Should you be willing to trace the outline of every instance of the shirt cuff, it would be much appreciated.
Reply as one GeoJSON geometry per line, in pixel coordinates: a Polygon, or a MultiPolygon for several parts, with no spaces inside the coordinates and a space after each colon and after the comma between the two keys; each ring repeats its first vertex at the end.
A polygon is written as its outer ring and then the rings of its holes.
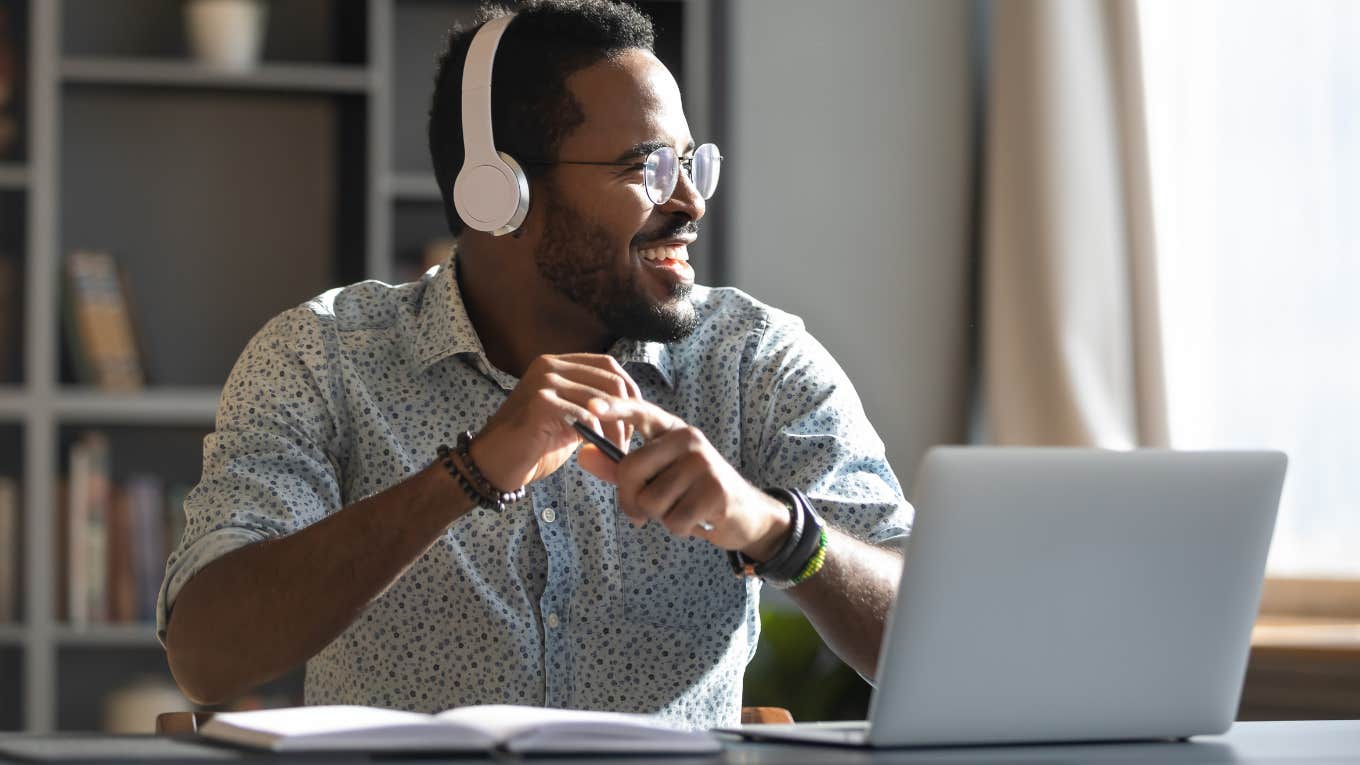
{"type": "Polygon", "coordinates": [[[259,531],[235,527],[227,527],[210,532],[195,541],[169,564],[158,597],[156,612],[156,632],[158,639],[164,648],[170,611],[183,585],[205,566],[230,552],[245,546],[268,539],[269,535],[259,531]]]}

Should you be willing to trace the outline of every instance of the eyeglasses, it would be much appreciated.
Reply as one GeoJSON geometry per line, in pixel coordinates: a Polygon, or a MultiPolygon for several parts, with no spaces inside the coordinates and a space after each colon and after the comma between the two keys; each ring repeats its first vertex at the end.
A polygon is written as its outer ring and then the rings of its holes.
{"type": "Polygon", "coordinates": [[[643,185],[650,201],[655,205],[665,204],[672,196],[678,182],[679,168],[683,168],[701,196],[705,199],[711,198],[717,187],[723,158],[715,144],[707,143],[698,147],[691,157],[679,157],[673,147],[665,146],[652,151],[642,163],[627,162],[577,161],[528,161],[524,164],[616,166],[640,168],[643,173],[643,185]]]}

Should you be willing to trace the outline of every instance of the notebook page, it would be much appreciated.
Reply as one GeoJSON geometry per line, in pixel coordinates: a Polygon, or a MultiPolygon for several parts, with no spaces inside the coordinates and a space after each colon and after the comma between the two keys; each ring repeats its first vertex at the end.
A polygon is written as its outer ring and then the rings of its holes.
{"type": "Polygon", "coordinates": [[[544,751],[560,752],[657,751],[709,752],[721,749],[719,743],[706,733],[680,729],[649,715],[504,705],[487,705],[453,709],[437,715],[438,719],[481,729],[500,739],[508,750],[516,752],[544,751]]]}
{"type": "Polygon", "coordinates": [[[429,715],[378,708],[355,706],[315,706],[217,714],[199,729],[204,736],[277,751],[325,751],[348,750],[375,751],[432,750],[487,750],[494,746],[494,739],[480,730],[440,723],[429,715]]]}

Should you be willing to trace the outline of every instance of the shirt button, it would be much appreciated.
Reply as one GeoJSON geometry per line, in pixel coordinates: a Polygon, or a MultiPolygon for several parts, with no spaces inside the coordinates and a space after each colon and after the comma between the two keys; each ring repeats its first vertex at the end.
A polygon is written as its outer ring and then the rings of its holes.
{"type": "Polygon", "coordinates": [[[550,628],[554,629],[558,628],[560,622],[559,618],[556,613],[550,613],[547,617],[547,624],[550,628]]]}
{"type": "Polygon", "coordinates": [[[544,510],[541,516],[544,522],[549,523],[554,522],[556,518],[556,514],[554,510],[550,508],[544,510]]]}

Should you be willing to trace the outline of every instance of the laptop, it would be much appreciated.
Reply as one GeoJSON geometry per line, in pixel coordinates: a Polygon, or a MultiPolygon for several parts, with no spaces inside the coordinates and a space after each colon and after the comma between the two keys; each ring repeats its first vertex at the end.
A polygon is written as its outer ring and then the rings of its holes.
{"type": "Polygon", "coordinates": [[[885,633],[867,721],[747,726],[728,730],[749,738],[875,747],[1172,739],[1227,731],[1237,711],[1286,464],[1285,455],[1275,452],[1100,451],[1079,449],[943,447],[929,451],[918,470],[915,524],[906,545],[901,584],[885,633]]]}

